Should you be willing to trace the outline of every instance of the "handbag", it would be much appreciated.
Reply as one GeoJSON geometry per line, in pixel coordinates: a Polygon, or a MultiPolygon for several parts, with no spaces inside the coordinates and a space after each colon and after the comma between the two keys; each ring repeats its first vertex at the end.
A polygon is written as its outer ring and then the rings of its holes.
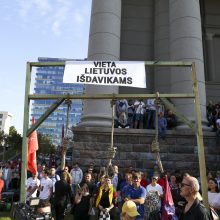
{"type": "Polygon", "coordinates": [[[93,199],[95,198],[91,197],[89,203],[90,206],[89,207],[88,215],[92,216],[96,216],[97,212],[97,210],[95,206],[94,205],[95,200],[93,199]]]}
{"type": "Polygon", "coordinates": [[[99,220],[110,220],[110,214],[102,211],[100,213],[99,220]]]}
{"type": "Polygon", "coordinates": [[[74,215],[75,209],[75,204],[72,204],[71,211],[70,209],[70,214],[74,215]]]}
{"type": "Polygon", "coordinates": [[[95,207],[91,207],[89,210],[88,214],[91,216],[95,216],[96,215],[96,211],[95,207]]]}
{"type": "Polygon", "coordinates": [[[219,216],[218,215],[212,206],[211,208],[210,206],[210,213],[212,220],[219,220],[219,216]]]}

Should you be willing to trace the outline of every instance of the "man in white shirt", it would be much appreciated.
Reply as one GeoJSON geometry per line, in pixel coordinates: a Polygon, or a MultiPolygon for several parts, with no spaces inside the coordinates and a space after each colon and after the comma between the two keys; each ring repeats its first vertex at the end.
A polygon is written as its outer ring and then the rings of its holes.
{"type": "Polygon", "coordinates": [[[134,103],[135,113],[135,122],[134,127],[135,129],[140,128],[138,129],[143,129],[143,119],[145,111],[145,104],[141,98],[140,100],[136,100],[134,103]]]}
{"type": "Polygon", "coordinates": [[[52,180],[53,184],[53,193],[55,193],[55,183],[60,180],[60,177],[57,173],[56,175],[56,171],[55,167],[51,167],[50,172],[49,178],[52,180]]]}
{"type": "MultiPolygon", "coordinates": [[[[50,210],[50,200],[52,193],[53,188],[53,184],[52,180],[48,177],[49,173],[49,172],[46,168],[42,173],[43,177],[40,182],[40,188],[39,186],[40,192],[39,196],[40,200],[39,207],[40,207],[39,212],[42,213],[44,212],[44,210],[43,208],[49,207],[49,212],[50,210]]],[[[46,212],[48,212],[47,210],[46,212]]]]}
{"type": "Polygon", "coordinates": [[[40,180],[37,178],[38,174],[37,172],[36,174],[32,174],[32,177],[29,177],[27,180],[27,191],[26,200],[28,204],[30,200],[32,198],[36,198],[37,194],[37,191],[40,185],[40,180]]]}
{"type": "Polygon", "coordinates": [[[10,180],[11,182],[12,174],[11,166],[10,162],[8,162],[5,164],[5,168],[3,168],[3,179],[5,184],[4,185],[4,191],[8,191],[10,180]]]}
{"type": "Polygon", "coordinates": [[[155,99],[147,99],[146,105],[147,111],[146,117],[147,125],[147,129],[153,129],[155,128],[155,124],[156,112],[155,99]]]}

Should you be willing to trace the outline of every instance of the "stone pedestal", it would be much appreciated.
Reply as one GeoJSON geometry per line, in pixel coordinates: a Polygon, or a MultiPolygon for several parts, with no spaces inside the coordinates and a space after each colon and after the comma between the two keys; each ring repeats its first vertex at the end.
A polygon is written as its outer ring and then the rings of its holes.
{"type": "MultiPolygon", "coordinates": [[[[113,160],[113,164],[118,164],[121,171],[131,166],[139,170],[151,170],[156,163],[155,154],[151,152],[151,144],[155,137],[155,130],[139,129],[124,129],[116,128],[114,134],[114,146],[117,147],[117,152],[115,157],[113,160]]],[[[167,132],[167,136],[165,140],[159,140],[160,152],[161,160],[165,171],[174,171],[175,169],[179,169],[184,172],[188,172],[194,175],[198,176],[199,172],[198,151],[196,137],[190,130],[169,130],[167,132]]],[[[73,157],[73,161],[79,162],[81,166],[85,168],[92,162],[96,165],[97,169],[101,166],[106,166],[108,162],[107,157],[108,153],[107,150],[110,146],[111,136],[111,129],[102,127],[78,127],[73,130],[74,134],[73,157]]],[[[218,147],[220,143],[217,143],[216,137],[214,132],[204,132],[204,140],[206,160],[206,167],[210,170],[216,171],[215,170],[219,169],[217,161],[220,161],[220,148],[218,147]]]]}

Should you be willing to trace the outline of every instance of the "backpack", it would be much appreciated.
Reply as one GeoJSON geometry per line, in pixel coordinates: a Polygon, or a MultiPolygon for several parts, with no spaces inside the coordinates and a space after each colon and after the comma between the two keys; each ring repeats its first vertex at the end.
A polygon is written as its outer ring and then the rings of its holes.
{"type": "Polygon", "coordinates": [[[119,107],[122,108],[124,104],[125,105],[126,104],[122,101],[119,102],[119,107]]]}
{"type": "Polygon", "coordinates": [[[219,217],[215,210],[211,207],[210,206],[210,211],[211,219],[214,220],[219,220],[219,217]]]}

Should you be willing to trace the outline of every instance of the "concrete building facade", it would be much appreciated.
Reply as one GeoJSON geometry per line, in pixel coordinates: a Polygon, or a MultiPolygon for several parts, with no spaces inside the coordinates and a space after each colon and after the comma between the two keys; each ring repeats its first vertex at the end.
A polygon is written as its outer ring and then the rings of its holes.
{"type": "MultiPolygon", "coordinates": [[[[216,103],[220,101],[220,62],[218,62],[220,51],[220,2],[215,0],[114,0],[93,0],[92,4],[88,55],[88,60],[155,61],[186,61],[195,62],[198,82],[203,126],[206,128],[206,105],[208,99],[216,103]]],[[[105,100],[85,100],[83,114],[80,125],[73,129],[74,136],[73,155],[73,160],[86,167],[91,161],[98,166],[107,164],[108,150],[111,143],[111,119],[112,113],[110,102],[105,100]]],[[[192,93],[191,70],[186,68],[162,67],[152,68],[146,67],[147,88],[143,89],[131,87],[114,87],[86,85],[84,90],[88,94],[104,94],[108,93],[125,94],[138,94],[159,92],[164,93],[192,93]]],[[[155,156],[151,149],[151,144],[155,137],[155,130],[145,129],[126,129],[114,128],[114,144],[117,148],[117,152],[113,162],[119,165],[121,169],[131,166],[138,169],[151,170],[155,163],[155,156]]],[[[184,125],[179,128],[169,131],[165,141],[159,139],[161,159],[165,170],[177,169],[199,175],[198,147],[194,132],[189,129],[184,129],[184,125]]],[[[206,168],[213,171],[219,169],[218,163],[220,156],[219,143],[214,132],[204,129],[204,140],[206,168]]],[[[184,114],[190,120],[195,121],[193,100],[172,100],[180,113],[184,114]]]]}
{"type": "MultiPolygon", "coordinates": [[[[218,73],[220,70],[220,65],[218,61],[220,46],[220,2],[217,0],[210,1],[206,0],[141,0],[136,1],[130,0],[93,0],[92,5],[88,55],[88,60],[119,60],[134,61],[138,60],[149,61],[192,61],[196,63],[196,69],[199,88],[202,116],[202,121],[206,123],[206,100],[220,101],[220,77],[218,73]]],[[[190,93],[192,89],[191,77],[190,70],[186,68],[163,68],[147,68],[147,89],[132,88],[126,87],[107,87],[87,85],[85,89],[86,93],[117,93],[121,94],[126,93],[153,93],[157,92],[164,93],[190,93]]],[[[109,127],[111,124],[111,110],[109,101],[84,101],[84,111],[81,126],[104,126],[109,127]]],[[[194,120],[194,105],[193,100],[173,100],[178,110],[191,120],[194,120]]]]}
{"type": "Polygon", "coordinates": [[[0,130],[3,131],[4,131],[4,133],[8,135],[9,133],[10,125],[11,127],[12,114],[6,111],[0,111],[0,130]]]}

